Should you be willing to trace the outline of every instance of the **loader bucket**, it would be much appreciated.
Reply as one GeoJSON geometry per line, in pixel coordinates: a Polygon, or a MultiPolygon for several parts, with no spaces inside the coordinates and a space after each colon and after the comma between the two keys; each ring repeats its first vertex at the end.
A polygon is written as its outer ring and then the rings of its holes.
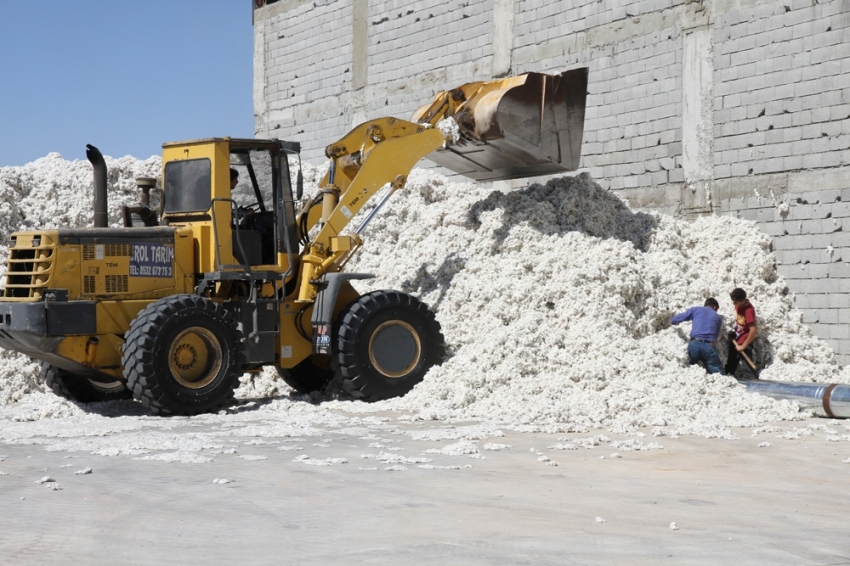
{"type": "Polygon", "coordinates": [[[585,109],[588,69],[582,68],[556,75],[551,75],[533,72],[497,81],[470,83],[448,92],[438,94],[433,104],[419,109],[414,115],[413,122],[427,121],[441,107],[453,107],[448,115],[458,123],[460,138],[427,156],[432,161],[455,172],[479,181],[491,181],[554,174],[579,168],[585,109]]]}

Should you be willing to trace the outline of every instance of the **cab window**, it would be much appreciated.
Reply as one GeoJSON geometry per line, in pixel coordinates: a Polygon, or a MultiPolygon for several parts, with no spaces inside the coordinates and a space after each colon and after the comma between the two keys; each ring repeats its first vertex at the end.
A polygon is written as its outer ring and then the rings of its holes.
{"type": "Polygon", "coordinates": [[[206,212],[211,206],[211,163],[209,158],[167,162],[165,166],[164,177],[165,213],[206,212]]]}
{"type": "Polygon", "coordinates": [[[251,208],[256,211],[263,210],[272,210],[273,198],[273,174],[271,156],[267,150],[252,150],[243,152],[231,154],[230,167],[238,172],[238,183],[232,191],[231,196],[239,207],[251,208]]]}

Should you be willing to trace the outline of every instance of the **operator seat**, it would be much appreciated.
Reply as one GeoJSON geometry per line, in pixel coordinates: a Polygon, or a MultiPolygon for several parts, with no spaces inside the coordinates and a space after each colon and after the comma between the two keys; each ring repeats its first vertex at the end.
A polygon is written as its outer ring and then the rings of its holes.
{"type": "Polygon", "coordinates": [[[239,233],[247,258],[247,262],[242,259],[234,235],[234,253],[239,261],[249,265],[274,264],[276,259],[274,240],[274,214],[270,211],[260,211],[247,214],[239,223],[239,233]]]}

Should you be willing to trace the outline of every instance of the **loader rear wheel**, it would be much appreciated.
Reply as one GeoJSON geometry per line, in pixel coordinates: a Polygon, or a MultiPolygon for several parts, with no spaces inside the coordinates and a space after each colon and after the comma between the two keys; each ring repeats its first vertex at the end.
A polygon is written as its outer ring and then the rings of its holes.
{"type": "Polygon", "coordinates": [[[420,382],[431,367],[441,362],[444,354],[444,341],[439,323],[427,305],[410,295],[395,291],[377,291],[361,296],[343,312],[334,340],[334,352],[332,360],[337,376],[345,390],[355,398],[371,402],[404,395],[420,382]]]}
{"type": "Polygon", "coordinates": [[[292,368],[286,369],[282,368],[278,368],[278,373],[285,383],[299,393],[306,394],[324,390],[334,376],[333,370],[330,367],[327,356],[312,356],[307,358],[292,368]]]}
{"type": "Polygon", "coordinates": [[[106,383],[96,381],[85,378],[42,361],[40,368],[41,374],[45,382],[55,394],[67,399],[81,403],[101,402],[133,398],[132,394],[121,381],[106,383]]]}
{"type": "Polygon", "coordinates": [[[182,294],[161,299],[144,308],[131,323],[123,350],[123,362],[128,385],[135,398],[155,414],[172,414],[189,415],[217,410],[231,400],[242,373],[242,356],[236,320],[222,305],[196,295],[182,294]]]}

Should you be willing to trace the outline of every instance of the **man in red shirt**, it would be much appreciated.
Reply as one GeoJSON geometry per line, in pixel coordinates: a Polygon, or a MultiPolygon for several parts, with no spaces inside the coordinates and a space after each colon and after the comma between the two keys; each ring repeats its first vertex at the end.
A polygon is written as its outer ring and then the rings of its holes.
{"type": "MultiPolygon", "coordinates": [[[[742,357],[742,353],[746,355],[750,361],[754,361],[753,348],[753,342],[757,335],[756,317],[754,308],[747,298],[746,292],[740,288],[736,288],[729,294],[735,308],[736,318],[734,332],[730,334],[730,343],[725,371],[727,375],[734,376],[742,357]]],[[[742,365],[742,379],[758,379],[758,370],[752,367],[745,358],[742,365]]]]}

